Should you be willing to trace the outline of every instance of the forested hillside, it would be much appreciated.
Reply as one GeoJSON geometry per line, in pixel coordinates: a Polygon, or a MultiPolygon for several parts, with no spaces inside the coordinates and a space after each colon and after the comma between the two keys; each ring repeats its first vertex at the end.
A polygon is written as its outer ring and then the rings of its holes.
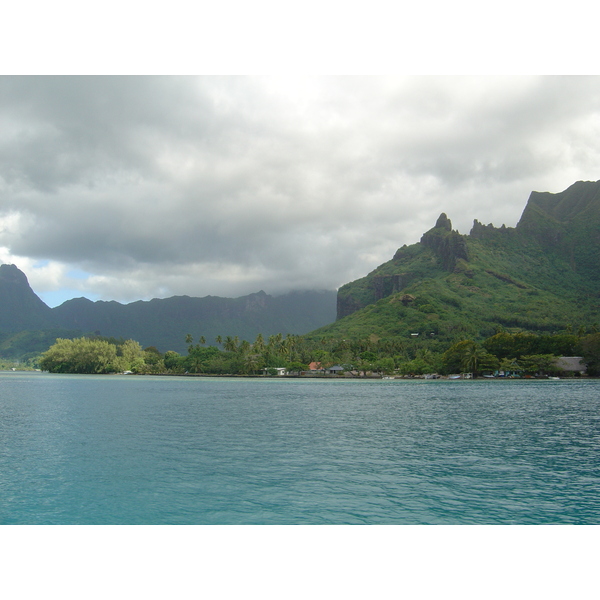
{"type": "Polygon", "coordinates": [[[443,213],[432,229],[425,233],[418,244],[401,247],[391,259],[363,278],[342,286],[338,292],[336,322],[312,333],[312,337],[357,338],[372,336],[379,338],[429,339],[446,342],[465,336],[479,341],[499,331],[545,333],[593,330],[600,321],[600,182],[579,182],[558,194],[532,192],[517,228],[496,227],[475,222],[469,236],[453,231],[450,219],[443,213]]]}

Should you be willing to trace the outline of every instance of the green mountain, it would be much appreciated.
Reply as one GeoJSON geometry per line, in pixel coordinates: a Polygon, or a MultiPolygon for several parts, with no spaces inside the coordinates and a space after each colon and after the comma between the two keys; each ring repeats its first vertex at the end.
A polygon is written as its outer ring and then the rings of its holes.
{"type": "Polygon", "coordinates": [[[362,278],[341,287],[337,294],[337,317],[335,321],[335,292],[297,292],[275,298],[262,292],[234,299],[213,297],[195,298],[183,296],[122,304],[115,302],[92,302],[81,297],[50,310],[32,291],[24,274],[14,265],[0,265],[0,356],[17,357],[21,349],[27,352],[46,350],[55,337],[72,337],[86,333],[135,339],[145,346],[155,346],[161,351],[186,352],[185,335],[192,334],[196,343],[202,335],[210,345],[219,334],[252,341],[260,333],[266,337],[279,333],[304,334],[308,338],[425,340],[440,347],[463,337],[481,341],[499,331],[543,333],[598,330],[600,316],[600,182],[577,182],[558,194],[532,192],[516,228],[486,226],[475,220],[469,236],[453,231],[451,221],[443,212],[432,229],[424,233],[419,243],[399,248],[392,259],[362,278]]]}
{"type": "Polygon", "coordinates": [[[116,302],[92,301],[82,298],[70,300],[52,310],[57,324],[64,328],[95,332],[105,336],[130,338],[140,342],[144,346],[155,346],[161,351],[172,350],[185,353],[187,347],[185,340],[187,334],[191,334],[196,343],[202,335],[208,344],[214,345],[216,337],[237,336],[252,342],[260,332],[265,336],[281,334],[303,334],[335,319],[335,291],[298,291],[275,297],[262,291],[239,298],[226,298],[211,296],[200,298],[181,296],[122,304],[116,302]]]}
{"type": "Polygon", "coordinates": [[[335,291],[298,291],[275,297],[267,294],[263,291],[238,298],[226,298],[211,296],[200,298],[182,296],[123,304],[113,301],[93,301],[83,298],[70,300],[55,308],[49,308],[32,290],[24,273],[14,265],[2,264],[0,268],[0,357],[13,359],[45,351],[59,337],[71,338],[91,333],[108,337],[133,339],[145,346],[154,346],[162,352],[169,350],[183,352],[187,351],[186,335],[191,334],[197,342],[202,335],[208,344],[214,344],[217,336],[254,340],[259,333],[268,336],[280,333],[300,335],[335,320],[335,291]]]}
{"type": "Polygon", "coordinates": [[[423,235],[419,243],[401,247],[391,259],[364,277],[341,287],[338,291],[336,322],[311,333],[311,337],[362,338],[373,336],[380,338],[399,337],[448,341],[462,337],[482,339],[500,330],[545,333],[592,328],[600,322],[600,182],[578,182],[558,194],[532,192],[517,228],[496,227],[475,222],[469,236],[453,231],[450,219],[442,212],[434,227],[423,235]]]}

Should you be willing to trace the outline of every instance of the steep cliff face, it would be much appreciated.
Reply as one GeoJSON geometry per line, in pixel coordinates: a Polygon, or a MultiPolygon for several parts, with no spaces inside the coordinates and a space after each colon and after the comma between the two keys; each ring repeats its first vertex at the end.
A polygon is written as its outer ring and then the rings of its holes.
{"type": "Polygon", "coordinates": [[[432,249],[439,259],[441,264],[445,270],[452,271],[455,267],[458,259],[469,261],[469,254],[465,237],[457,232],[452,230],[451,220],[443,212],[438,219],[435,226],[423,235],[420,241],[421,244],[432,249]]]}
{"type": "Polygon", "coordinates": [[[406,285],[407,279],[407,274],[395,274],[391,275],[382,275],[373,277],[373,286],[376,300],[377,300],[398,292],[406,285]]]}
{"type": "Polygon", "coordinates": [[[391,261],[382,265],[366,277],[341,287],[338,291],[337,316],[338,320],[382,299],[400,292],[405,289],[413,282],[424,276],[433,276],[440,271],[453,272],[459,263],[469,262],[469,252],[465,237],[452,230],[452,225],[446,214],[442,213],[433,228],[423,235],[419,244],[399,248],[391,261]]]}
{"type": "MultiPolygon", "coordinates": [[[[452,223],[445,213],[441,214],[433,228],[423,234],[419,243],[401,247],[390,261],[381,265],[367,276],[343,286],[338,291],[338,321],[357,313],[356,324],[348,327],[368,331],[370,327],[381,336],[404,330],[403,320],[416,332],[421,323],[423,328],[447,321],[444,326],[449,333],[460,329],[466,321],[472,321],[473,335],[499,327],[523,327],[533,331],[555,330],[582,319],[595,323],[600,310],[600,182],[578,182],[563,192],[556,194],[532,192],[517,228],[487,226],[475,220],[470,234],[466,236],[452,230],[452,223]],[[402,296],[407,294],[415,298],[401,318],[402,296]],[[383,316],[385,312],[388,323],[383,325],[383,316]],[[398,320],[391,314],[398,310],[398,320]]],[[[346,329],[339,335],[350,335],[346,329]]]]}
{"type": "Polygon", "coordinates": [[[600,181],[578,181],[562,192],[557,193],[543,192],[532,192],[518,224],[516,228],[523,229],[532,228],[538,232],[541,225],[547,222],[539,223],[539,216],[544,215],[545,219],[549,219],[557,223],[567,224],[573,222],[577,222],[582,217],[586,219],[591,218],[597,222],[600,211],[600,181]]]}
{"type": "Polygon", "coordinates": [[[337,319],[347,316],[369,304],[396,293],[406,287],[412,278],[411,273],[404,273],[384,274],[377,274],[366,279],[363,287],[358,294],[351,284],[344,286],[338,290],[337,299],[337,319]],[[343,293],[346,291],[350,293],[343,293]]]}
{"type": "Polygon", "coordinates": [[[580,273],[590,280],[600,282],[600,271],[598,267],[598,259],[600,255],[600,182],[581,181],[574,184],[562,192],[554,194],[546,192],[532,192],[516,229],[520,236],[534,239],[545,249],[568,261],[572,269],[580,273]]]}
{"type": "Polygon", "coordinates": [[[497,228],[492,224],[485,225],[481,223],[476,219],[475,219],[471,230],[469,236],[472,239],[491,241],[492,240],[505,240],[510,236],[515,234],[515,228],[508,228],[503,224],[501,227],[497,228]]]}
{"type": "Polygon", "coordinates": [[[28,329],[39,329],[52,326],[53,321],[51,309],[33,292],[24,273],[13,264],[1,264],[0,269],[0,332],[16,332],[28,329]]]}

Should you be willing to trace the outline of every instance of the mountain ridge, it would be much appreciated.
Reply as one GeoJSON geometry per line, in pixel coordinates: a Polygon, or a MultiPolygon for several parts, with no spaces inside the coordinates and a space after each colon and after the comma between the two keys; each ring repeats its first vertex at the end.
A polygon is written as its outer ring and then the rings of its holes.
{"type": "Polygon", "coordinates": [[[92,301],[84,297],[71,299],[54,308],[48,307],[30,287],[26,275],[14,265],[0,265],[0,333],[3,337],[25,331],[65,330],[71,335],[76,331],[87,334],[93,333],[109,337],[133,338],[144,346],[156,346],[160,351],[173,350],[180,352],[186,351],[185,337],[189,333],[198,339],[202,336],[211,344],[218,335],[254,339],[259,332],[264,335],[285,334],[304,334],[335,319],[335,291],[295,291],[279,296],[272,296],[262,291],[237,298],[176,296],[164,299],[140,300],[125,304],[114,301],[92,301]]]}
{"type": "Polygon", "coordinates": [[[129,337],[162,350],[185,351],[185,335],[203,336],[210,345],[217,335],[253,340],[259,332],[265,336],[277,333],[302,334],[309,338],[355,338],[359,337],[423,339],[445,343],[461,338],[482,339],[499,331],[546,333],[598,327],[600,313],[600,181],[579,181],[560,193],[531,192],[516,228],[481,224],[476,218],[468,236],[455,231],[446,213],[441,213],[434,226],[423,234],[418,243],[400,247],[392,258],[363,277],[340,287],[334,300],[335,292],[294,292],[285,296],[271,297],[263,291],[235,299],[208,296],[201,298],[182,296],[123,304],[113,301],[92,301],[82,298],[69,300],[50,310],[30,289],[25,276],[13,265],[0,265],[0,329],[7,331],[45,327],[99,333],[106,336],[129,337]]]}
{"type": "Polygon", "coordinates": [[[448,340],[461,335],[480,339],[502,328],[534,332],[562,330],[578,323],[590,326],[600,321],[600,272],[600,181],[576,183],[560,193],[532,192],[516,227],[484,225],[475,219],[470,234],[463,235],[453,230],[450,219],[442,212],[433,228],[426,232],[418,243],[400,247],[391,260],[380,265],[364,277],[344,285],[338,290],[336,322],[310,334],[316,336],[352,337],[374,335],[378,337],[404,337],[429,335],[448,340]]]}

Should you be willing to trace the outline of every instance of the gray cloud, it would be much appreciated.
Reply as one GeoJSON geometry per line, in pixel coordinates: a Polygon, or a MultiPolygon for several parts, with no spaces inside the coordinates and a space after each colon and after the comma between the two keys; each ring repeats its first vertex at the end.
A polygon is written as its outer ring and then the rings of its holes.
{"type": "Polygon", "coordinates": [[[273,294],[296,288],[334,288],[364,274],[391,257],[397,247],[417,241],[443,210],[462,233],[469,232],[473,219],[514,226],[531,190],[560,191],[578,179],[598,179],[597,167],[600,150],[600,77],[413,77],[409,78],[325,77],[310,79],[237,77],[0,77],[0,257],[23,267],[35,289],[41,292],[67,287],[95,297],[125,301],[178,294],[201,295],[238,295],[262,289],[273,294]],[[87,278],[69,276],[72,270],[85,271],[87,278]]]}

